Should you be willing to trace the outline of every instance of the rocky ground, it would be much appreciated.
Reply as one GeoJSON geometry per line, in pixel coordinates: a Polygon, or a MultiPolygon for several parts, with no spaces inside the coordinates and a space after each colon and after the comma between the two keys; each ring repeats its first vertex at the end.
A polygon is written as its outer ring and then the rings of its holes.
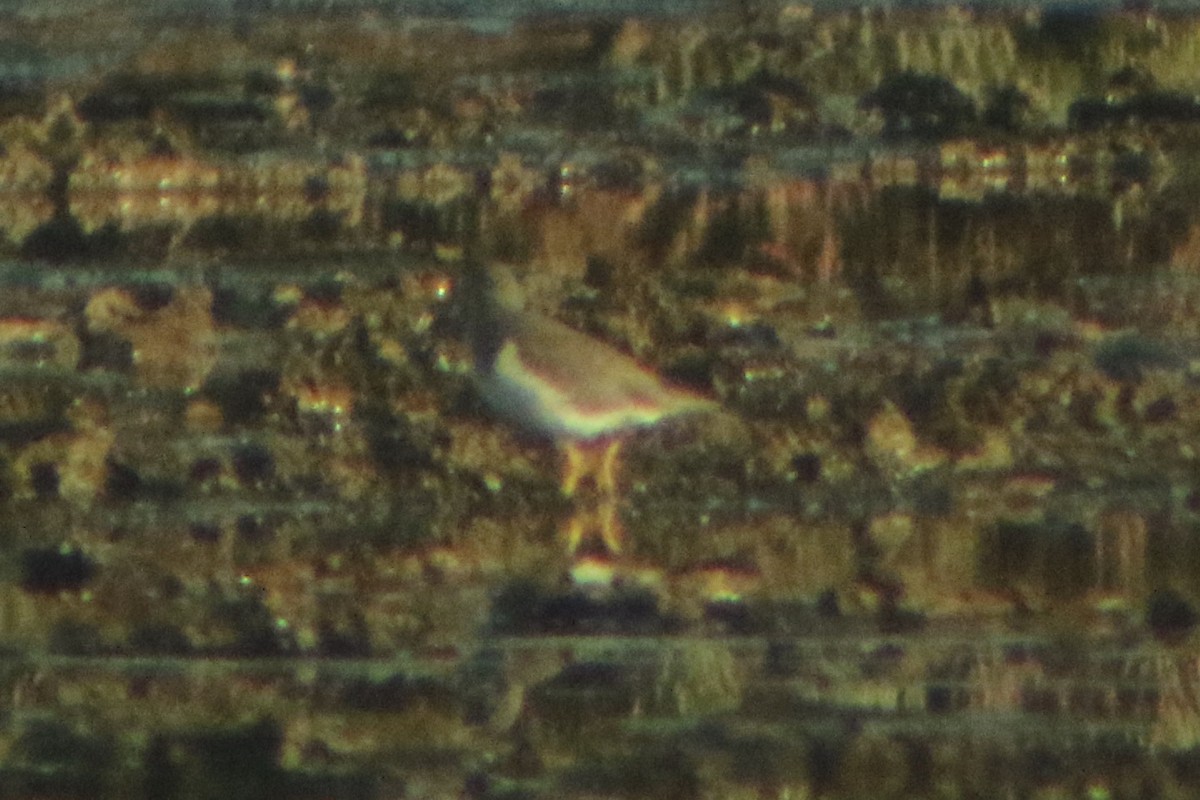
{"type": "Polygon", "coordinates": [[[0,797],[711,798],[1190,797],[1200,780],[1200,676],[1195,625],[1200,616],[1200,14],[1141,11],[846,10],[754,2],[638,16],[574,12],[463,17],[376,4],[184,6],[85,3],[52,11],[0,7],[0,709],[0,797]],[[515,271],[531,304],[720,402],[721,412],[648,431],[628,443],[620,480],[626,553],[567,555],[561,533],[579,507],[559,494],[556,450],[491,418],[474,394],[453,295],[466,242],[515,271]]]}

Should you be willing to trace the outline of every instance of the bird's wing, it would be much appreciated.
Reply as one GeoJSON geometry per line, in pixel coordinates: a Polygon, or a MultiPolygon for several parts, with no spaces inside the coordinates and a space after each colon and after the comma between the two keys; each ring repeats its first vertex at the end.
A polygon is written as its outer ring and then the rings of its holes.
{"type": "Polygon", "coordinates": [[[510,335],[520,367],[555,389],[582,413],[605,413],[628,408],[632,419],[655,418],[683,411],[690,402],[697,411],[707,403],[702,397],[668,386],[633,358],[610,346],[547,317],[527,312],[514,316],[509,327],[510,335]]]}

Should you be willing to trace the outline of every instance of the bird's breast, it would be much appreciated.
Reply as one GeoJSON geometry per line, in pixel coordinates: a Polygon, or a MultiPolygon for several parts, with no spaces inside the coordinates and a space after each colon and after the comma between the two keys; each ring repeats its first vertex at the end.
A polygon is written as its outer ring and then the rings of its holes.
{"type": "Polygon", "coordinates": [[[611,434],[627,428],[653,424],[661,415],[661,410],[650,400],[641,400],[635,396],[613,399],[599,374],[569,386],[562,385],[551,376],[539,371],[524,360],[516,343],[508,342],[499,350],[491,370],[481,378],[481,392],[485,401],[494,412],[510,419],[526,428],[553,438],[589,439],[611,434]]]}

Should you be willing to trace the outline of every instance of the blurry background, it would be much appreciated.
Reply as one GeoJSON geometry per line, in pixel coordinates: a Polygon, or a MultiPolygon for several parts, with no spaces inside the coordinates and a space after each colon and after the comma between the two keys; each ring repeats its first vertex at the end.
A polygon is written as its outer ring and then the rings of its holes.
{"type": "Polygon", "coordinates": [[[1017,796],[1089,798],[1187,796],[1197,780],[1200,686],[1194,629],[1200,600],[1199,351],[1200,16],[1173,8],[846,7],[748,2],[668,5],[638,16],[635,4],[510,6],[364,3],[0,4],[0,797],[716,798],[1017,796]],[[628,553],[569,558],[559,532],[573,505],[559,496],[555,450],[490,418],[475,395],[451,307],[464,242],[478,240],[487,258],[514,268],[532,305],[720,401],[724,413],[644,433],[627,447],[621,509],[628,553]]]}

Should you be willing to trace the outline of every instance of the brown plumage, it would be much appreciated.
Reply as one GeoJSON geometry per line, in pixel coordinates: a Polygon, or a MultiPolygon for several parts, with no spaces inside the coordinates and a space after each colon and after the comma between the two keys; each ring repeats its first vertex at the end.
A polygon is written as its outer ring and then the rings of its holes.
{"type": "Polygon", "coordinates": [[[609,345],[543,315],[501,303],[492,287],[487,296],[468,297],[479,305],[469,312],[476,376],[482,396],[492,410],[526,428],[558,440],[592,440],[618,434],[629,429],[650,426],[667,417],[715,409],[716,403],[693,392],[670,386],[636,360],[609,345]]]}
{"type": "Polygon", "coordinates": [[[459,287],[463,316],[474,359],[474,374],[482,397],[492,411],[524,428],[552,439],[564,449],[566,456],[562,485],[563,494],[573,496],[583,477],[593,473],[600,498],[597,514],[573,516],[564,533],[572,552],[583,539],[587,520],[598,520],[600,536],[611,551],[616,552],[623,546],[617,507],[617,461],[623,436],[635,429],[652,426],[669,417],[716,409],[715,402],[687,390],[670,386],[636,360],[605,343],[546,316],[522,308],[511,293],[498,289],[495,278],[479,265],[467,263],[459,287]]]}

